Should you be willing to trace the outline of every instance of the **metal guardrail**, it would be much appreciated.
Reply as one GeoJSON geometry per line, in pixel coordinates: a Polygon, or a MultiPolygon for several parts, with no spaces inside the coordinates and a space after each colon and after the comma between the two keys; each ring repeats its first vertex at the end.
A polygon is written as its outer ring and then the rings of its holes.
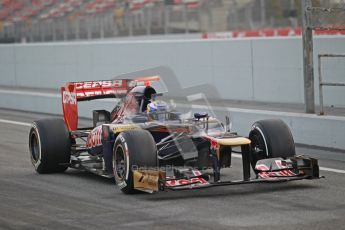
{"type": "Polygon", "coordinates": [[[323,86],[345,86],[345,82],[324,82],[322,79],[321,63],[321,59],[326,57],[327,58],[345,57],[345,54],[319,54],[318,57],[318,65],[319,83],[319,91],[320,109],[320,115],[324,115],[323,95],[323,86]]]}

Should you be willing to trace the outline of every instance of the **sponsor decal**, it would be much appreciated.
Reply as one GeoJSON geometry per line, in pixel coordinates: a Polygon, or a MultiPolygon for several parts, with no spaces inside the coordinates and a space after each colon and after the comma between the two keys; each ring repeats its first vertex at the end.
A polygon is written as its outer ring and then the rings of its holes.
{"type": "MultiPolygon", "coordinates": [[[[96,81],[80,82],[74,83],[77,90],[86,89],[102,88],[113,87],[113,81],[96,81]]],[[[121,79],[119,83],[119,81],[115,81],[118,82],[114,84],[115,87],[119,87],[118,85],[122,86],[122,81],[121,79]]]]}
{"type": "MultiPolygon", "coordinates": [[[[114,133],[119,133],[124,131],[129,130],[139,129],[140,127],[136,125],[133,125],[129,124],[127,125],[119,125],[112,128],[114,129],[112,129],[114,133]]],[[[123,142],[125,141],[122,141],[122,138],[121,141],[123,142]]],[[[121,135],[120,139],[121,137],[122,137],[121,135]]]]}
{"type": "Polygon", "coordinates": [[[259,165],[256,165],[255,169],[258,170],[262,171],[258,173],[258,175],[261,179],[265,179],[270,177],[269,176],[268,172],[265,172],[269,170],[269,169],[266,165],[262,164],[257,164],[259,165]]]}
{"type": "Polygon", "coordinates": [[[171,180],[166,181],[165,184],[166,186],[171,187],[186,185],[196,186],[201,185],[209,184],[206,180],[200,177],[196,177],[196,178],[187,179],[171,180]]]}
{"type": "Polygon", "coordinates": [[[134,186],[134,188],[139,190],[152,193],[154,191],[158,191],[159,183],[159,171],[151,170],[133,170],[134,186]]]}
{"type": "Polygon", "coordinates": [[[76,93],[67,91],[63,91],[63,103],[66,104],[77,104],[77,100],[76,93]]]}
{"type": "Polygon", "coordinates": [[[275,160],[275,163],[279,169],[288,169],[288,167],[285,161],[284,162],[281,160],[275,160]]]}
{"type": "Polygon", "coordinates": [[[78,82],[74,83],[75,87],[77,91],[77,97],[79,98],[86,97],[90,97],[99,95],[120,94],[126,94],[127,92],[126,81],[124,80],[118,80],[110,81],[112,80],[107,80],[105,81],[96,81],[78,82]]]}
{"type": "Polygon", "coordinates": [[[92,91],[78,92],[77,94],[78,98],[81,97],[89,97],[99,95],[112,94],[113,91],[111,90],[104,91],[98,90],[96,91],[92,91]]]}
{"type": "MultiPolygon", "coordinates": [[[[299,175],[297,174],[292,171],[287,169],[287,168],[279,167],[283,170],[279,171],[271,172],[267,166],[263,164],[260,164],[255,166],[256,169],[262,171],[258,173],[258,176],[262,179],[274,179],[277,177],[291,177],[299,175]]],[[[282,165],[278,163],[279,165],[280,166],[282,165]]],[[[278,162],[276,161],[275,161],[276,163],[278,162]]],[[[281,163],[281,161],[279,162],[281,163]]]]}
{"type": "Polygon", "coordinates": [[[122,143],[126,142],[125,141],[124,137],[121,135],[119,137],[122,143]]]}
{"type": "Polygon", "coordinates": [[[125,188],[127,185],[125,181],[123,181],[117,184],[121,190],[122,189],[125,188]]]}
{"type": "Polygon", "coordinates": [[[90,148],[98,146],[102,144],[101,142],[102,132],[102,127],[100,127],[102,126],[98,127],[92,131],[88,137],[87,142],[87,147],[90,148]]]}
{"type": "Polygon", "coordinates": [[[203,174],[198,170],[192,170],[194,176],[200,176],[203,174]]]}
{"type": "Polygon", "coordinates": [[[111,91],[113,92],[111,93],[116,94],[126,94],[128,92],[127,89],[115,89],[111,91]]]}
{"type": "Polygon", "coordinates": [[[115,80],[113,81],[112,82],[112,86],[115,87],[121,87],[125,86],[124,82],[126,81],[122,80],[115,80]]]}

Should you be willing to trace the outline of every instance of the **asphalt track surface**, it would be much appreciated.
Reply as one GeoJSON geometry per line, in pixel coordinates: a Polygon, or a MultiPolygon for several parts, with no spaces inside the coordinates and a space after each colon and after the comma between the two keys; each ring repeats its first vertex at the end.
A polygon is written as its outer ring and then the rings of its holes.
{"type": "MultiPolygon", "coordinates": [[[[70,169],[62,174],[39,175],[34,170],[29,159],[28,146],[28,133],[30,128],[27,124],[36,119],[50,116],[41,114],[34,114],[4,110],[0,110],[0,229],[256,229],[314,229],[345,229],[345,153],[306,148],[297,148],[297,152],[319,157],[321,166],[326,169],[320,172],[327,178],[318,180],[308,180],[283,183],[271,183],[242,185],[210,188],[205,190],[173,191],[148,194],[125,195],[120,192],[114,184],[113,180],[99,177],[87,172],[83,172],[70,169]],[[328,171],[336,168],[337,172],[328,171]]],[[[241,159],[233,158],[233,168],[224,171],[223,175],[232,178],[241,177],[241,159]]]]}

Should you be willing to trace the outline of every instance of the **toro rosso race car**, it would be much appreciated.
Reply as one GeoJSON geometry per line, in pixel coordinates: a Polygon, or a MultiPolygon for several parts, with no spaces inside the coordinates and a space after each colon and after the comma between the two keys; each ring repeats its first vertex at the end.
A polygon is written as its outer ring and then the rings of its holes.
{"type": "Polygon", "coordinates": [[[51,173],[64,172],[68,167],[72,168],[89,171],[98,175],[110,178],[114,177],[117,185],[124,193],[132,193],[139,190],[152,193],[162,190],[172,190],[195,189],[249,183],[287,181],[306,179],[319,179],[319,168],[317,159],[305,156],[296,156],[294,140],[288,127],[282,120],[261,120],[254,123],[248,137],[242,137],[230,131],[228,116],[224,124],[214,117],[210,116],[206,113],[196,113],[190,117],[184,116],[167,103],[159,99],[163,96],[155,90],[151,83],[160,80],[158,76],[133,79],[83,82],[70,82],[61,88],[62,103],[64,119],[45,119],[34,121],[29,136],[29,147],[32,164],[38,173],[51,173]],[[117,103],[112,111],[100,110],[93,110],[93,127],[78,128],[78,102],[105,98],[117,98],[117,103]],[[242,154],[243,178],[231,181],[221,179],[220,169],[231,167],[231,157],[234,152],[242,154]]]}

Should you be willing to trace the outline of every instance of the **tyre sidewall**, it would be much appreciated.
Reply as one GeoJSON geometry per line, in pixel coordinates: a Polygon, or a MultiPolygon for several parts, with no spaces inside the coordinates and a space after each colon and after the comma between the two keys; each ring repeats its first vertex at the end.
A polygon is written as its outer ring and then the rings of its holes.
{"type": "Polygon", "coordinates": [[[34,123],[30,131],[30,140],[29,144],[30,148],[30,156],[31,162],[35,169],[35,170],[39,172],[42,171],[42,150],[41,139],[37,128],[36,123],[34,123]],[[31,145],[31,141],[32,135],[35,135],[38,143],[38,149],[39,153],[38,158],[39,159],[35,160],[31,151],[32,147],[31,145]]]}
{"type": "Polygon", "coordinates": [[[264,142],[266,155],[268,159],[269,158],[272,157],[271,154],[272,151],[271,146],[271,141],[268,135],[266,135],[266,132],[264,128],[260,123],[254,123],[253,127],[252,125],[251,134],[252,132],[259,135],[260,135],[264,142]]]}
{"type": "Polygon", "coordinates": [[[131,130],[120,133],[116,138],[113,149],[113,167],[114,177],[117,184],[121,189],[124,193],[134,193],[138,192],[134,189],[134,185],[132,169],[137,169],[140,167],[157,167],[157,158],[156,151],[157,153],[156,145],[152,136],[147,130],[131,130]],[[115,166],[115,159],[116,150],[120,145],[123,150],[126,170],[124,179],[119,178],[117,174],[117,170],[115,166]]]}
{"type": "Polygon", "coordinates": [[[131,176],[132,178],[132,173],[130,169],[130,161],[128,145],[126,141],[126,133],[120,133],[116,139],[114,144],[113,155],[113,170],[114,176],[116,183],[120,189],[126,191],[131,187],[132,183],[131,176]],[[118,147],[122,148],[123,150],[125,164],[126,170],[126,174],[124,178],[120,178],[118,177],[115,163],[116,156],[115,155],[118,147]]]}

